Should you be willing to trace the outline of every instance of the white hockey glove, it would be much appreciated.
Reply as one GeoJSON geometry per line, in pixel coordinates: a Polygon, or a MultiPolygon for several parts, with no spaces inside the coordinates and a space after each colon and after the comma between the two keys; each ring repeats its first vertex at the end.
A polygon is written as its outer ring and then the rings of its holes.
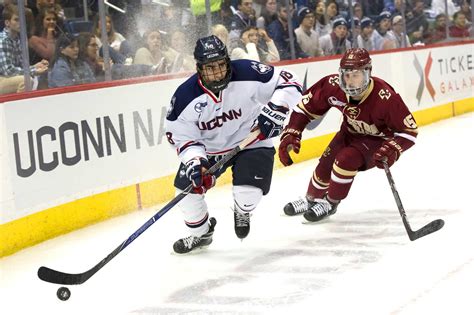
{"type": "Polygon", "coordinates": [[[289,109],[284,106],[279,106],[270,102],[263,106],[260,114],[257,119],[261,134],[259,137],[261,140],[278,136],[280,135],[283,129],[283,125],[289,111],[289,109]]]}

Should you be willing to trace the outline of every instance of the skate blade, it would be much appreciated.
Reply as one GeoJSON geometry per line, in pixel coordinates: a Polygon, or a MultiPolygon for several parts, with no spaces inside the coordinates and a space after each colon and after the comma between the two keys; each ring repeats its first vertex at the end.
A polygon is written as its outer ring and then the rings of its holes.
{"type": "Polygon", "coordinates": [[[308,221],[305,219],[304,218],[302,222],[301,223],[301,224],[306,225],[317,225],[328,221],[330,219],[327,217],[325,218],[324,218],[318,221],[308,221]]]}
{"type": "Polygon", "coordinates": [[[187,253],[176,253],[174,250],[170,252],[170,255],[177,256],[190,256],[198,254],[200,254],[208,249],[208,248],[210,244],[208,245],[204,245],[199,247],[194,248],[193,250],[187,253]]]}

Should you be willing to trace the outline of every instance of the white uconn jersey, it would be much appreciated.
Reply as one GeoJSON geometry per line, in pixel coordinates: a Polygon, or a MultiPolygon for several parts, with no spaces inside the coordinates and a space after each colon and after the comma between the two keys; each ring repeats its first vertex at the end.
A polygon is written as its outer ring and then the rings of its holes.
{"type": "MultiPolygon", "coordinates": [[[[227,87],[217,96],[203,86],[196,73],[179,87],[172,98],[165,125],[166,133],[169,142],[174,145],[182,162],[185,163],[196,156],[217,155],[224,154],[239,145],[249,134],[264,104],[271,102],[277,105],[285,105],[291,109],[301,101],[302,88],[295,75],[287,71],[253,61],[247,60],[231,61],[232,77],[227,87]]],[[[253,144],[248,148],[265,147],[274,147],[271,138],[253,144]]]]}

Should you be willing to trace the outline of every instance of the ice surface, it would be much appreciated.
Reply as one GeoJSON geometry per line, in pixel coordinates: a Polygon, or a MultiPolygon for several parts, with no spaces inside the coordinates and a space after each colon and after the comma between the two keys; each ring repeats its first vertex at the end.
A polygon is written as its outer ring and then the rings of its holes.
{"type": "Polygon", "coordinates": [[[0,260],[0,314],[312,314],[474,314],[474,238],[472,202],[474,172],[472,168],[474,124],[474,112],[421,128],[417,144],[403,155],[391,169],[412,228],[417,229],[434,219],[443,218],[446,223],[442,230],[411,243],[404,229],[384,172],[378,169],[359,173],[348,198],[339,206],[337,214],[318,224],[302,224],[303,217],[283,217],[282,207],[285,203],[304,194],[316,162],[314,160],[275,171],[272,192],[263,199],[252,218],[250,235],[242,242],[233,234],[232,196],[230,186],[219,187],[210,191],[207,198],[212,216],[217,218],[214,242],[207,250],[184,256],[172,255],[172,243],[187,234],[179,211],[171,210],[107,265],[83,285],[70,286],[72,296],[66,303],[57,299],[56,292],[59,286],[43,282],[36,277],[37,270],[41,265],[67,272],[82,272],[95,265],[150,217],[160,206],[117,218],[59,237],[0,260]]]}

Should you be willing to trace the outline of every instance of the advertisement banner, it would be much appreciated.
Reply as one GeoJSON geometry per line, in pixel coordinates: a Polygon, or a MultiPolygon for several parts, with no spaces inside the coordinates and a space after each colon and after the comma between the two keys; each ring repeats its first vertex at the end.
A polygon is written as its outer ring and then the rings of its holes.
{"type": "MultiPolygon", "coordinates": [[[[1,103],[1,180],[2,188],[0,225],[32,213],[84,197],[145,181],[173,174],[179,163],[175,152],[167,142],[164,132],[164,121],[168,105],[174,91],[187,78],[181,78],[46,96],[1,103]]],[[[474,96],[473,44],[396,51],[388,54],[373,53],[373,75],[383,78],[393,86],[413,112],[474,96]]],[[[308,88],[324,76],[338,73],[339,59],[330,59],[321,61],[299,62],[283,66],[295,73],[308,88]]],[[[341,122],[339,111],[332,110],[322,120],[311,125],[304,137],[309,138],[337,131],[341,122]]]]}

